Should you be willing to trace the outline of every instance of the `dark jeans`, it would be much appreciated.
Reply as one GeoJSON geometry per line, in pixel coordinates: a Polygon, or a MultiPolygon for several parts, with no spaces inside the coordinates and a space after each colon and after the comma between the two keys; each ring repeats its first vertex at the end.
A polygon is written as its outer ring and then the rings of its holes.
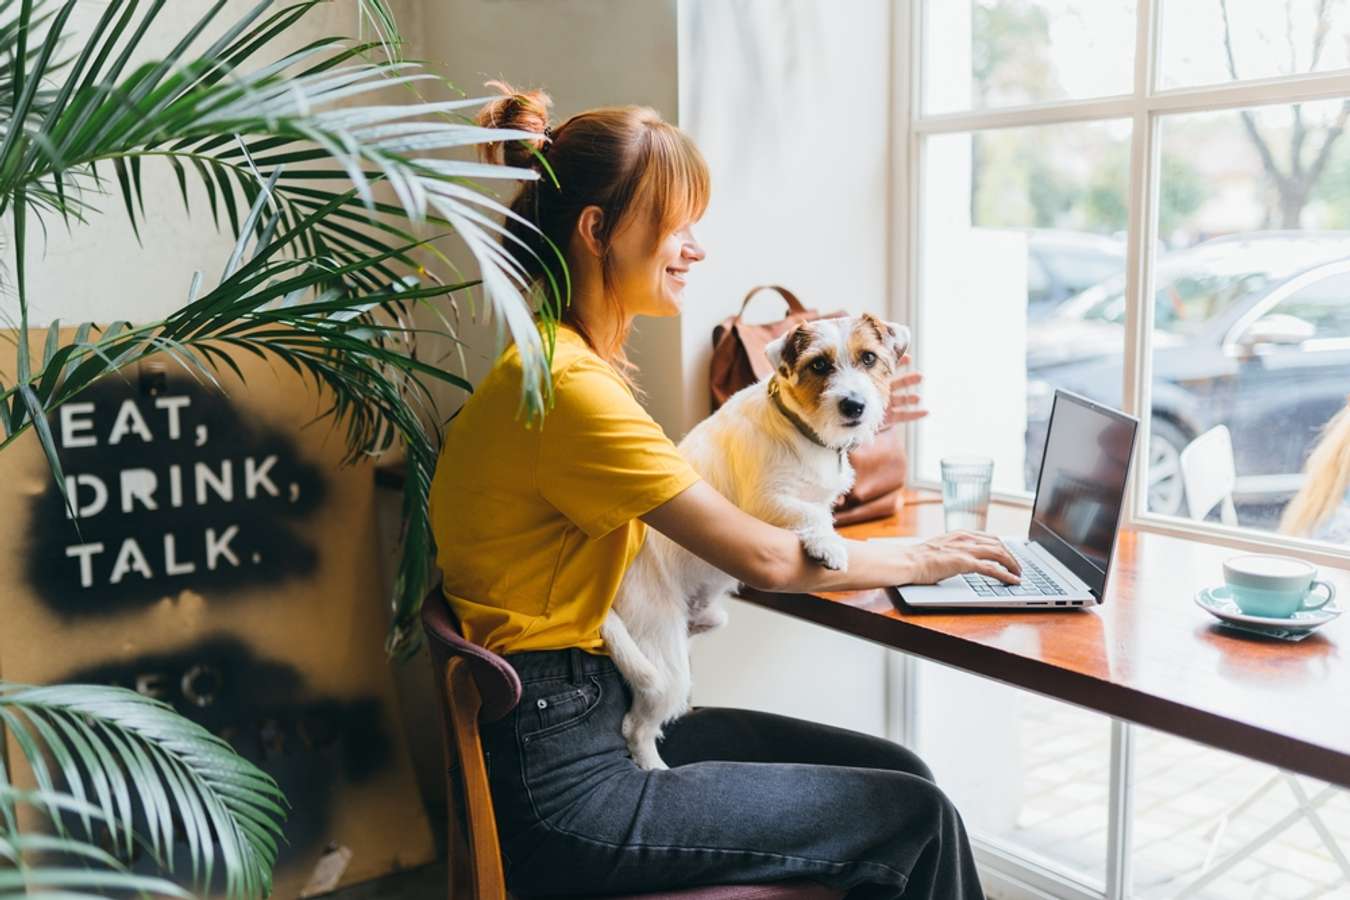
{"type": "Polygon", "coordinates": [[[509,888],[517,896],[596,896],[716,883],[762,883],[801,877],[852,891],[850,897],[949,900],[983,897],[962,821],[921,760],[899,745],[874,737],[759,712],[709,708],[693,711],[669,727],[661,750],[669,771],[643,771],[633,764],[619,729],[630,702],[627,687],[609,659],[569,650],[514,654],[508,658],[524,682],[523,698],[513,714],[484,728],[484,741],[509,888]]]}

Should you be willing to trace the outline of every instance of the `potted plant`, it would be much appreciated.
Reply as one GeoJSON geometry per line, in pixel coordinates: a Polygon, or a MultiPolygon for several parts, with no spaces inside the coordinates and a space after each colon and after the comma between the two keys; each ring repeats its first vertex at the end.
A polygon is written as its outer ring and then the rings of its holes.
{"type": "MultiPolygon", "coordinates": [[[[498,242],[504,209],[478,181],[537,177],[534,172],[454,159],[446,151],[528,134],[469,125],[458,112],[481,100],[425,101],[417,88],[433,75],[399,56],[396,24],[383,0],[351,0],[376,33],[370,40],[323,39],[276,58],[265,57],[275,40],[324,0],[261,1],[235,22],[220,21],[223,2],[214,2],[163,59],[130,65],[164,0],[107,0],[94,27],[74,41],[67,26],[78,0],[0,0],[0,212],[13,226],[2,295],[16,326],[17,370],[0,374],[0,453],[31,430],[40,443],[57,484],[65,485],[47,416],[107,374],[159,353],[208,383],[224,368],[238,372],[230,353],[249,352],[280,360],[312,381],[345,439],[348,461],[400,447],[406,459],[402,546],[388,649],[396,657],[412,653],[431,552],[425,507],[439,440],[426,379],[470,390],[463,376],[418,358],[412,312],[429,307],[453,337],[446,309],[480,285],[491,312],[523,350],[525,408],[538,413],[546,399],[547,361],[519,266],[498,242]],[[41,333],[30,324],[26,253],[54,220],[76,230],[112,196],[135,226],[144,219],[143,167],[170,167],[188,204],[188,184],[196,180],[210,197],[210,216],[236,236],[234,249],[215,284],[195,277],[180,308],[158,321],[87,323],[65,332],[55,321],[41,333]],[[432,242],[447,232],[464,243],[479,265],[480,280],[452,278],[432,242]],[[391,104],[375,95],[392,90],[407,92],[408,103],[391,104]]],[[[175,843],[186,843],[195,886],[223,885],[230,896],[266,896],[286,802],[272,780],[220,740],[156,701],[122,689],[93,686],[27,686],[0,682],[0,737],[7,730],[34,774],[35,790],[20,790],[0,766],[0,896],[126,890],[185,895],[173,882],[133,873],[125,865],[136,847],[170,867],[175,843]],[[24,833],[18,815],[22,806],[35,807],[51,824],[50,834],[24,833]],[[29,862],[49,850],[84,862],[77,868],[29,862]]]]}

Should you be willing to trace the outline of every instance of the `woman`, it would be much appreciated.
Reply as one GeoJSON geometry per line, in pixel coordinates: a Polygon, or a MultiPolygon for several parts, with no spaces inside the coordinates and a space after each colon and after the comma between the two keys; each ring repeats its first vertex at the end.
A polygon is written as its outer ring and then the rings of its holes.
{"type": "Polygon", "coordinates": [[[1283,513],[1279,531],[1287,534],[1341,544],[1350,544],[1350,398],[1346,398],[1348,404],[1327,423],[1305,466],[1303,484],[1283,513]]]}
{"type": "MultiPolygon", "coordinates": [[[[536,147],[555,176],[526,184],[512,206],[565,255],[573,295],[558,332],[552,364],[553,406],[540,424],[518,420],[521,364],[515,348],[506,351],[450,427],[432,490],[432,515],[446,595],[467,638],[506,656],[524,683],[523,699],[512,715],[485,728],[484,739],[508,882],[515,894],[593,896],[691,885],[809,878],[871,897],[950,898],[982,896],[961,818],[915,754],[881,739],[762,713],[699,709],[672,724],[660,749],[670,771],[640,771],[630,759],[619,727],[629,701],[624,683],[605,653],[599,630],[619,582],[651,526],[746,584],[779,591],[845,590],[938,580],[962,572],[980,571],[1014,583],[1017,564],[996,539],[968,534],[948,535],[906,552],[850,542],[847,572],[826,571],[806,558],[795,535],[746,515],[700,479],[635,399],[623,342],[635,315],[675,316],[689,269],[705,256],[690,229],[707,205],[707,166],[688,137],[647,108],[592,109],[550,129],[547,96],[501,87],[507,95],[485,108],[480,123],[539,133],[535,147],[513,143],[489,149],[488,158],[522,166],[537,165],[536,147]]],[[[565,279],[549,242],[513,222],[511,231],[539,256],[518,253],[537,282],[565,279]]]]}

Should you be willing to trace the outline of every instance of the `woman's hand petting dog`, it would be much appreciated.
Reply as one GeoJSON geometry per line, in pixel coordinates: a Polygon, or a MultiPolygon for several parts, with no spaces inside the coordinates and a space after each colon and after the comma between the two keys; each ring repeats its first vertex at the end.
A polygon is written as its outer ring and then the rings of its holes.
{"type": "Polygon", "coordinates": [[[1012,584],[1020,582],[1021,566],[999,538],[988,534],[963,531],[955,531],[933,538],[910,549],[911,559],[915,567],[914,584],[934,584],[952,576],[974,572],[1012,584]]]}
{"type": "MultiPolygon", "coordinates": [[[[923,381],[923,374],[914,370],[896,376],[892,381],[886,420],[888,424],[902,424],[918,420],[927,416],[929,412],[923,405],[923,399],[915,390],[923,381]]],[[[912,362],[911,354],[905,353],[898,362],[898,368],[907,368],[912,362]]]]}

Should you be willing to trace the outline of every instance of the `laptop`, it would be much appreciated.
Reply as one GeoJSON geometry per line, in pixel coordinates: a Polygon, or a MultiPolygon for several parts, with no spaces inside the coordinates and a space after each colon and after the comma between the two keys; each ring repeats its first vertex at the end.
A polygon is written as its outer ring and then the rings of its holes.
{"type": "Polygon", "coordinates": [[[1009,608],[1038,607],[1085,607],[1102,603],[1120,519],[1138,423],[1135,418],[1067,391],[1056,389],[1044,447],[1028,540],[1003,539],[1005,544],[1022,565],[1021,585],[1009,585],[979,574],[958,575],[935,584],[899,587],[902,600],[914,607],[1009,608]]]}

